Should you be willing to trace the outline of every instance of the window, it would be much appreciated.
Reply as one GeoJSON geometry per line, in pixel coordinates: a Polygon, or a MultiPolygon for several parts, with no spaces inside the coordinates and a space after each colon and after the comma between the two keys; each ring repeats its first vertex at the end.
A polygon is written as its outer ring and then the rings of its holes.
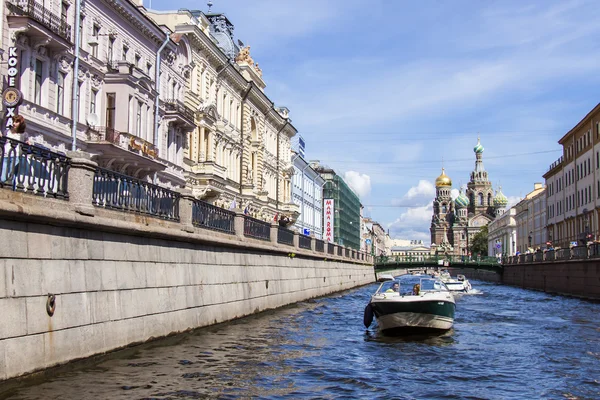
{"type": "Polygon", "coordinates": [[[114,129],[115,125],[116,100],[116,93],[106,93],[106,127],[109,128],[114,129]]]}
{"type": "Polygon", "coordinates": [[[43,79],[42,71],[43,67],[43,62],[37,58],[35,61],[35,73],[34,96],[34,102],[39,105],[41,105],[41,94],[43,79]]]}
{"type": "Polygon", "coordinates": [[[139,68],[140,64],[141,56],[139,54],[135,54],[135,66],[139,68]]]}
{"type": "Polygon", "coordinates": [[[136,136],[141,137],[142,129],[142,112],[143,102],[139,101],[138,100],[138,105],[136,115],[136,136]]]}
{"type": "Polygon", "coordinates": [[[80,15],[79,34],[79,47],[82,48],[83,48],[84,38],[84,22],[85,18],[84,15],[80,15]]]}
{"type": "Polygon", "coordinates": [[[61,20],[62,22],[66,22],[68,19],[68,14],[69,4],[66,2],[62,2],[61,5],[61,20]]]}
{"type": "Polygon", "coordinates": [[[114,37],[110,37],[109,39],[107,57],[108,57],[108,61],[113,61],[114,51],[114,47],[115,39],[114,37]]]}
{"type": "Polygon", "coordinates": [[[123,45],[122,52],[122,61],[127,61],[128,54],[129,48],[125,45],[123,45]]]}
{"type": "Polygon", "coordinates": [[[96,24],[94,24],[92,30],[92,43],[90,43],[91,47],[91,55],[96,58],[98,58],[98,54],[99,38],[100,27],[96,24]]]}
{"type": "Polygon", "coordinates": [[[83,86],[83,81],[78,81],[77,100],[77,121],[81,121],[82,117],[81,106],[82,90],[83,86]]]}
{"type": "Polygon", "coordinates": [[[481,206],[485,205],[484,204],[484,198],[483,193],[479,193],[478,195],[479,201],[478,205],[481,206]]]}
{"type": "Polygon", "coordinates": [[[56,112],[59,114],[64,114],[64,106],[65,94],[64,87],[66,75],[65,73],[59,71],[57,77],[57,105],[56,112]]]}
{"type": "Polygon", "coordinates": [[[90,99],[90,113],[92,114],[96,114],[96,104],[98,91],[94,89],[92,89],[90,99]]]}
{"type": "Polygon", "coordinates": [[[146,70],[148,75],[149,75],[150,77],[151,73],[152,64],[148,63],[146,65],[146,70]]]}

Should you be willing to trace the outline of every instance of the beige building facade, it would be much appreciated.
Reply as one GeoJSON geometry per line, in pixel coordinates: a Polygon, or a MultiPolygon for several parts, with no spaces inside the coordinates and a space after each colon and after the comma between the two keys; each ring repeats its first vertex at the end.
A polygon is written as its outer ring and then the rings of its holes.
{"type": "Polygon", "coordinates": [[[276,107],[264,93],[265,83],[262,78],[262,71],[256,62],[251,58],[249,46],[240,48],[234,41],[233,26],[224,14],[206,14],[200,11],[179,10],[171,12],[146,11],[148,15],[160,24],[168,26],[185,46],[190,57],[188,88],[185,106],[195,111],[194,128],[187,133],[183,159],[187,187],[195,196],[226,208],[233,205],[247,211],[250,215],[266,220],[272,220],[281,212],[296,218],[299,207],[291,199],[291,182],[294,172],[291,156],[291,139],[297,132],[291,122],[288,108],[276,107]]]}
{"type": "Polygon", "coordinates": [[[566,247],[573,243],[582,244],[599,238],[600,230],[600,103],[574,127],[557,142],[562,145],[563,153],[561,157],[551,165],[544,176],[547,189],[547,211],[548,217],[547,240],[555,246],[566,247]]]}
{"type": "Polygon", "coordinates": [[[515,210],[515,219],[517,232],[516,251],[522,253],[539,249],[544,249],[547,247],[546,208],[546,189],[542,183],[535,183],[533,191],[528,194],[518,203],[514,206],[515,210]]]}

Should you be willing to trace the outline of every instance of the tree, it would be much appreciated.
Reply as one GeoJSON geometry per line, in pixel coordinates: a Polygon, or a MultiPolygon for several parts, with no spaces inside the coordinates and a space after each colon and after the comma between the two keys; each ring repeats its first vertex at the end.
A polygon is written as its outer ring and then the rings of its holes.
{"type": "Polygon", "coordinates": [[[488,225],[484,225],[479,232],[474,235],[471,241],[471,245],[469,249],[473,256],[477,255],[486,256],[488,255],[488,225]]]}

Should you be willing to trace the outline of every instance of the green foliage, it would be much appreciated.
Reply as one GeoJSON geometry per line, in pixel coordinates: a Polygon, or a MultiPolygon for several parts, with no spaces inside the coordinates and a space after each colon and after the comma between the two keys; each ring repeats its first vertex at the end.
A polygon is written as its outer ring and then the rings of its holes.
{"type": "Polygon", "coordinates": [[[488,250],[488,226],[486,225],[481,228],[481,230],[472,237],[471,244],[469,250],[473,256],[479,255],[483,256],[487,256],[488,250]]]}

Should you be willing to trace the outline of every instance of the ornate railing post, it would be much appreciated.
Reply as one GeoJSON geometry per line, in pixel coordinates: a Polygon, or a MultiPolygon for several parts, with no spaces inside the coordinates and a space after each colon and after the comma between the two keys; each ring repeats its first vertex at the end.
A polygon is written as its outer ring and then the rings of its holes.
{"type": "Polygon", "coordinates": [[[236,237],[242,240],[245,240],[244,229],[245,216],[240,210],[236,210],[236,213],[234,221],[234,228],[236,237]]]}
{"type": "Polygon", "coordinates": [[[193,218],[193,204],[195,199],[189,189],[181,189],[177,191],[180,193],[179,210],[180,223],[182,223],[182,230],[190,233],[194,232],[194,227],[192,222],[193,218]]]}
{"type": "Polygon", "coordinates": [[[299,248],[299,232],[295,230],[293,232],[293,247],[297,249],[299,248]]]}
{"type": "Polygon", "coordinates": [[[270,236],[270,242],[276,244],[278,243],[278,229],[279,225],[276,223],[271,223],[270,236]]]}
{"type": "Polygon", "coordinates": [[[310,239],[311,237],[311,249],[313,252],[316,251],[316,238],[315,236],[311,234],[310,239]]]}
{"type": "Polygon", "coordinates": [[[68,182],[67,187],[72,189],[69,193],[69,201],[73,206],[75,211],[80,214],[90,216],[95,216],[95,209],[93,206],[93,193],[94,179],[97,163],[91,160],[91,154],[79,151],[70,151],[66,154],[71,160],[71,164],[68,176],[68,182]]]}

